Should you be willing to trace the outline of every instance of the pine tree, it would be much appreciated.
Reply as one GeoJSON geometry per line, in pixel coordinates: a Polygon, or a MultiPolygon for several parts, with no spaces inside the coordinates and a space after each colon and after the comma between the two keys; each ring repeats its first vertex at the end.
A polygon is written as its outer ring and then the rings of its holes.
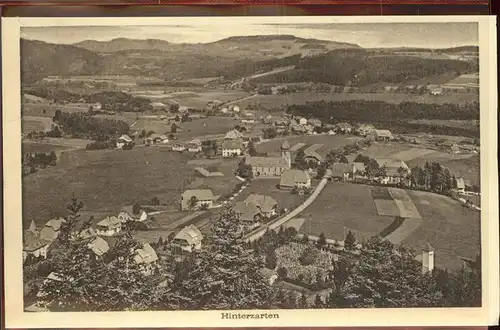
{"type": "Polygon", "coordinates": [[[314,304],[314,308],[323,308],[324,306],[323,300],[322,300],[320,295],[318,293],[315,298],[314,304]]]}
{"type": "Polygon", "coordinates": [[[193,268],[176,293],[179,306],[186,310],[213,309],[247,309],[270,308],[273,303],[274,291],[260,274],[260,270],[263,266],[261,259],[255,257],[253,253],[242,240],[243,234],[243,227],[239,219],[231,211],[220,215],[213,225],[211,237],[208,237],[208,242],[204,249],[197,257],[193,268]]]}
{"type": "Polygon", "coordinates": [[[344,246],[347,251],[351,251],[355,249],[356,241],[356,240],[355,236],[353,232],[349,230],[345,238],[344,242],[344,246]]]}
{"type": "Polygon", "coordinates": [[[317,247],[320,249],[324,247],[325,245],[326,247],[326,237],[324,233],[322,232],[319,237],[318,241],[317,242],[317,247]]]}

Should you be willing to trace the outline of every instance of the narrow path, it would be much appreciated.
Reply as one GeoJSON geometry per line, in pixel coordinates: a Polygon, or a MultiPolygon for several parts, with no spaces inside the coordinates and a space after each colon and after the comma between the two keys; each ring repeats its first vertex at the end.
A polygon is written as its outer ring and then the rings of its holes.
{"type": "Polygon", "coordinates": [[[184,217],[180,219],[175,221],[167,226],[165,226],[165,229],[172,230],[180,227],[184,224],[193,219],[205,213],[207,211],[198,211],[184,217]]]}
{"type": "Polygon", "coordinates": [[[400,226],[391,233],[384,238],[388,240],[393,244],[398,245],[420,226],[422,219],[414,218],[406,218],[400,226]]]}
{"type": "Polygon", "coordinates": [[[319,183],[314,192],[310,195],[306,201],[305,201],[299,206],[290,212],[283,216],[283,217],[269,223],[265,226],[257,229],[255,231],[251,232],[245,236],[244,240],[250,242],[259,238],[265,233],[267,229],[274,229],[278,228],[282,225],[295,217],[302,212],[309,206],[310,206],[319,195],[326,185],[328,181],[325,177],[319,183]]]}

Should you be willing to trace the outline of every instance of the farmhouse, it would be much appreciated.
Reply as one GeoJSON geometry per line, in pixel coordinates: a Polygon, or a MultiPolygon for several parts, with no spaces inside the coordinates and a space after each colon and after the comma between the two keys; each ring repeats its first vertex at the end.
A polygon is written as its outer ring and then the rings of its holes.
{"type": "Polygon", "coordinates": [[[306,133],[307,129],[305,127],[298,124],[291,123],[290,127],[293,133],[299,134],[306,133]]]}
{"type": "Polygon", "coordinates": [[[463,178],[456,178],[456,186],[459,193],[464,193],[465,191],[465,182],[463,178]]]}
{"type": "Polygon", "coordinates": [[[277,215],[277,203],[272,197],[264,195],[256,194],[251,194],[245,201],[241,201],[235,204],[232,210],[239,216],[242,221],[252,223],[259,220],[264,219],[269,219],[276,215],[277,215]]]}
{"type": "Polygon", "coordinates": [[[225,138],[226,139],[232,140],[233,139],[241,139],[243,136],[243,134],[237,130],[235,129],[232,130],[226,133],[225,138]]]}
{"type": "Polygon", "coordinates": [[[308,163],[313,162],[319,164],[323,161],[323,158],[317,151],[310,148],[308,148],[304,150],[304,160],[308,163]]]}
{"type": "Polygon", "coordinates": [[[376,161],[380,168],[384,168],[386,176],[382,179],[381,177],[382,183],[388,184],[392,184],[399,183],[401,179],[405,177],[409,174],[410,170],[407,164],[403,161],[398,159],[376,158],[376,161]]]}
{"type": "Polygon", "coordinates": [[[281,157],[258,157],[246,156],[245,161],[246,164],[252,167],[253,176],[256,178],[261,177],[276,177],[280,176],[286,170],[291,168],[290,144],[285,140],[281,147],[281,157]]]}
{"type": "Polygon", "coordinates": [[[187,146],[187,150],[190,152],[196,153],[197,152],[201,152],[202,150],[202,144],[200,140],[198,139],[193,139],[193,140],[189,142],[187,146]]]}
{"type": "Polygon", "coordinates": [[[317,119],[309,119],[308,123],[314,127],[321,127],[322,125],[322,124],[321,120],[317,119]]]}
{"type": "Polygon", "coordinates": [[[366,169],[366,167],[364,163],[360,162],[353,162],[354,170],[354,174],[363,175],[365,173],[366,169]]]}
{"type": "Polygon", "coordinates": [[[88,248],[98,257],[100,257],[110,250],[110,248],[108,242],[102,238],[98,236],[93,240],[93,241],[88,244],[88,248]]]}
{"type": "Polygon", "coordinates": [[[475,92],[479,92],[479,73],[473,74],[465,74],[458,77],[444,84],[442,88],[445,93],[456,93],[475,92]]]}
{"type": "Polygon", "coordinates": [[[142,209],[136,210],[135,211],[139,211],[136,213],[134,213],[134,209],[135,208],[131,205],[122,208],[120,213],[118,214],[118,218],[123,224],[123,222],[132,221],[139,221],[141,222],[147,220],[148,216],[147,212],[142,209]]]}
{"type": "Polygon", "coordinates": [[[53,219],[49,220],[41,230],[40,233],[40,238],[47,241],[52,241],[56,239],[59,234],[61,226],[65,221],[65,219],[61,218],[56,218],[58,219],[53,219]]]}
{"type": "Polygon", "coordinates": [[[137,250],[133,260],[142,267],[143,273],[146,275],[152,275],[154,270],[154,266],[158,258],[158,257],[154,249],[147,243],[145,243],[142,248],[137,250]]]}
{"type": "Polygon", "coordinates": [[[105,236],[112,236],[120,232],[122,228],[122,224],[120,220],[116,217],[112,216],[114,217],[107,217],[99,222],[96,226],[96,231],[98,235],[105,236]]]}
{"type": "Polygon", "coordinates": [[[223,157],[227,157],[240,156],[243,152],[243,142],[240,140],[225,140],[222,144],[222,153],[223,157]]]}
{"type": "Polygon", "coordinates": [[[182,152],[186,150],[186,147],[180,144],[174,144],[172,147],[172,151],[175,151],[182,152]]]}
{"type": "Polygon", "coordinates": [[[46,258],[49,245],[50,241],[45,240],[41,239],[39,233],[36,228],[34,221],[32,221],[29,229],[24,232],[23,238],[24,242],[23,251],[23,261],[30,255],[37,257],[41,257],[46,258]]]}
{"type": "Polygon", "coordinates": [[[132,142],[132,139],[127,135],[123,135],[119,137],[117,141],[117,148],[121,149],[122,148],[126,145],[132,142]]]}
{"type": "Polygon", "coordinates": [[[429,88],[428,86],[429,94],[436,96],[444,94],[443,93],[443,88],[438,86],[439,87],[429,88]]]}
{"type": "Polygon", "coordinates": [[[354,174],[355,170],[353,164],[343,163],[333,163],[331,167],[331,177],[336,180],[348,180],[352,178],[354,174]]]}
{"type": "Polygon", "coordinates": [[[189,225],[191,226],[184,227],[174,238],[171,243],[174,250],[186,252],[191,252],[194,250],[201,250],[202,244],[203,236],[199,229],[193,225],[189,225]]]}
{"type": "Polygon", "coordinates": [[[213,203],[216,199],[211,189],[194,189],[190,190],[187,190],[181,194],[181,210],[189,210],[199,208],[205,205],[209,208],[213,206],[213,203]]]}
{"type": "Polygon", "coordinates": [[[303,126],[307,125],[308,121],[306,118],[303,117],[299,119],[299,124],[303,126]]]}
{"type": "Polygon", "coordinates": [[[344,133],[351,133],[353,129],[352,125],[348,123],[339,123],[335,125],[337,126],[336,127],[337,131],[344,133]]]}
{"type": "Polygon", "coordinates": [[[356,130],[357,134],[361,135],[362,136],[366,136],[370,134],[376,130],[374,126],[375,125],[367,124],[360,124],[357,128],[356,130]]]}
{"type": "Polygon", "coordinates": [[[280,184],[280,189],[293,189],[294,187],[301,188],[311,188],[311,179],[309,175],[306,171],[295,169],[291,169],[286,171],[281,175],[280,184]]]}
{"type": "Polygon", "coordinates": [[[392,134],[389,130],[382,130],[376,129],[374,132],[375,138],[376,140],[383,141],[391,140],[394,138],[392,134]]]}

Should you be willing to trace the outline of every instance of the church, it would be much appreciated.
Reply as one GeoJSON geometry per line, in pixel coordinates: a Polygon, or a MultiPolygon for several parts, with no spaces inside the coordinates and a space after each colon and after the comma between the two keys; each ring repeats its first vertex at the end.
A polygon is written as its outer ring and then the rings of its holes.
{"type": "Polygon", "coordinates": [[[290,147],[289,143],[285,140],[281,147],[281,157],[263,157],[251,156],[247,155],[244,162],[248,165],[251,165],[254,178],[265,177],[280,177],[282,173],[291,168],[291,162],[290,147]]]}

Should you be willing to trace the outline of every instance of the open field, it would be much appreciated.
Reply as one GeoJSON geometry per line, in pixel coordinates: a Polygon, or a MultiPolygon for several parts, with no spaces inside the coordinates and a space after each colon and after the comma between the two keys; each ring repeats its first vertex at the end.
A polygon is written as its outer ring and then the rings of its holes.
{"type": "Polygon", "coordinates": [[[423,223],[409,236],[401,243],[413,247],[419,252],[429,242],[435,249],[435,260],[436,266],[443,268],[455,268],[460,267],[461,263],[460,257],[475,258],[476,253],[480,251],[480,212],[475,211],[461,206],[459,202],[447,197],[430,193],[415,191],[408,191],[408,194],[411,198],[422,216],[423,223]]]}
{"type": "Polygon", "coordinates": [[[280,183],[280,179],[269,178],[267,179],[261,179],[253,180],[249,186],[236,198],[234,202],[244,200],[251,194],[257,194],[266,195],[271,197],[275,199],[278,204],[278,207],[282,207],[290,210],[295,208],[299,205],[306,200],[307,196],[303,195],[303,196],[292,194],[290,190],[280,190],[276,188],[276,185],[280,183]]]}
{"type": "Polygon", "coordinates": [[[360,100],[381,101],[398,104],[402,102],[434,103],[438,104],[451,103],[461,104],[474,101],[478,101],[478,94],[470,93],[458,93],[450,95],[432,96],[434,95],[414,95],[402,93],[339,93],[317,92],[300,92],[291,94],[275,95],[259,95],[250,99],[234,102],[242,108],[246,108],[250,104],[257,103],[264,107],[278,107],[287,104],[305,104],[306,102],[325,101],[339,101],[360,100]]]}
{"type": "Polygon", "coordinates": [[[48,117],[52,118],[57,110],[60,110],[64,112],[87,112],[89,108],[90,104],[82,103],[69,104],[65,105],[55,104],[49,105],[49,103],[23,103],[21,109],[21,113],[23,118],[31,116],[32,117],[48,117]]]}
{"type": "Polygon", "coordinates": [[[134,93],[134,96],[138,96],[150,99],[151,101],[158,102],[169,102],[176,101],[180,106],[184,106],[192,108],[205,108],[210,101],[217,100],[224,102],[232,101],[241,98],[252,95],[246,92],[234,90],[222,90],[196,91],[191,91],[187,90],[182,92],[164,93],[152,93],[138,92],[134,93]]]}
{"type": "Polygon", "coordinates": [[[280,152],[280,148],[284,140],[286,139],[289,143],[291,147],[299,143],[303,143],[307,145],[322,144],[323,146],[316,151],[321,154],[325,154],[332,149],[339,148],[357,141],[361,141],[362,138],[354,136],[334,135],[336,136],[328,135],[311,135],[309,136],[289,136],[285,138],[279,138],[264,142],[256,146],[257,152],[267,153],[280,152]]]}
{"type": "Polygon", "coordinates": [[[49,153],[52,151],[56,152],[56,154],[62,153],[66,151],[77,149],[83,149],[91,140],[79,139],[53,138],[45,138],[42,140],[23,140],[22,145],[22,153],[34,153],[38,152],[45,153],[49,153]]]}
{"type": "Polygon", "coordinates": [[[57,154],[64,151],[69,150],[72,148],[66,146],[56,145],[48,143],[38,142],[23,142],[22,145],[22,152],[23,154],[32,153],[49,153],[53,151],[57,154]]]}
{"type": "Polygon", "coordinates": [[[420,119],[418,120],[411,120],[408,122],[413,123],[417,123],[429,125],[442,126],[457,128],[460,128],[479,131],[480,127],[479,125],[479,121],[475,120],[436,120],[420,119]]]}
{"type": "Polygon", "coordinates": [[[371,192],[371,187],[367,186],[344,183],[329,183],[311,206],[306,209],[300,216],[306,219],[300,231],[301,232],[310,235],[318,236],[323,232],[327,238],[339,240],[343,240],[348,228],[357,234],[358,238],[376,235],[394,221],[394,217],[382,216],[378,215],[371,192]]]}
{"type": "MultiPolygon", "coordinates": [[[[242,181],[236,178],[234,174],[240,160],[240,158],[232,158],[223,161],[218,164],[213,164],[207,167],[209,168],[214,167],[213,171],[221,172],[225,175],[222,177],[204,177],[199,174],[195,174],[195,179],[189,184],[188,189],[203,189],[205,188],[212,189],[215,195],[224,195],[232,192],[235,186],[242,181]]],[[[194,173],[195,166],[190,165],[189,167],[194,173]]]]}
{"type": "MultiPolygon", "coordinates": [[[[415,166],[424,166],[426,162],[437,162],[446,167],[454,174],[459,177],[463,177],[468,180],[473,184],[477,184],[480,178],[479,155],[463,154],[455,154],[429,149],[422,146],[415,146],[410,144],[400,143],[374,143],[369,148],[362,151],[361,154],[372,158],[387,158],[402,159],[411,168],[415,166]]],[[[351,161],[358,155],[351,155],[347,157],[351,161]]]]}
{"type": "Polygon", "coordinates": [[[416,158],[406,163],[411,167],[418,165],[419,166],[424,166],[426,161],[430,162],[435,161],[448,168],[455,176],[463,178],[470,181],[474,185],[479,185],[480,181],[480,159],[479,155],[456,155],[437,152],[424,157],[416,158]]]}
{"type": "Polygon", "coordinates": [[[65,153],[61,157],[56,167],[46,169],[23,178],[23,222],[27,227],[32,219],[41,224],[50,217],[67,214],[66,205],[73,193],[83,201],[87,210],[105,210],[115,212],[123,206],[139,201],[149,200],[157,196],[162,204],[177,205],[182,191],[186,190],[194,175],[194,171],[185,165],[187,160],[185,156],[162,149],[154,148],[135,148],[128,151],[119,150],[89,151],[81,150],[65,153]]]}
{"type": "Polygon", "coordinates": [[[23,116],[21,122],[22,133],[27,133],[35,131],[37,132],[42,131],[49,131],[51,128],[52,123],[52,119],[48,117],[36,116],[23,116]]]}

